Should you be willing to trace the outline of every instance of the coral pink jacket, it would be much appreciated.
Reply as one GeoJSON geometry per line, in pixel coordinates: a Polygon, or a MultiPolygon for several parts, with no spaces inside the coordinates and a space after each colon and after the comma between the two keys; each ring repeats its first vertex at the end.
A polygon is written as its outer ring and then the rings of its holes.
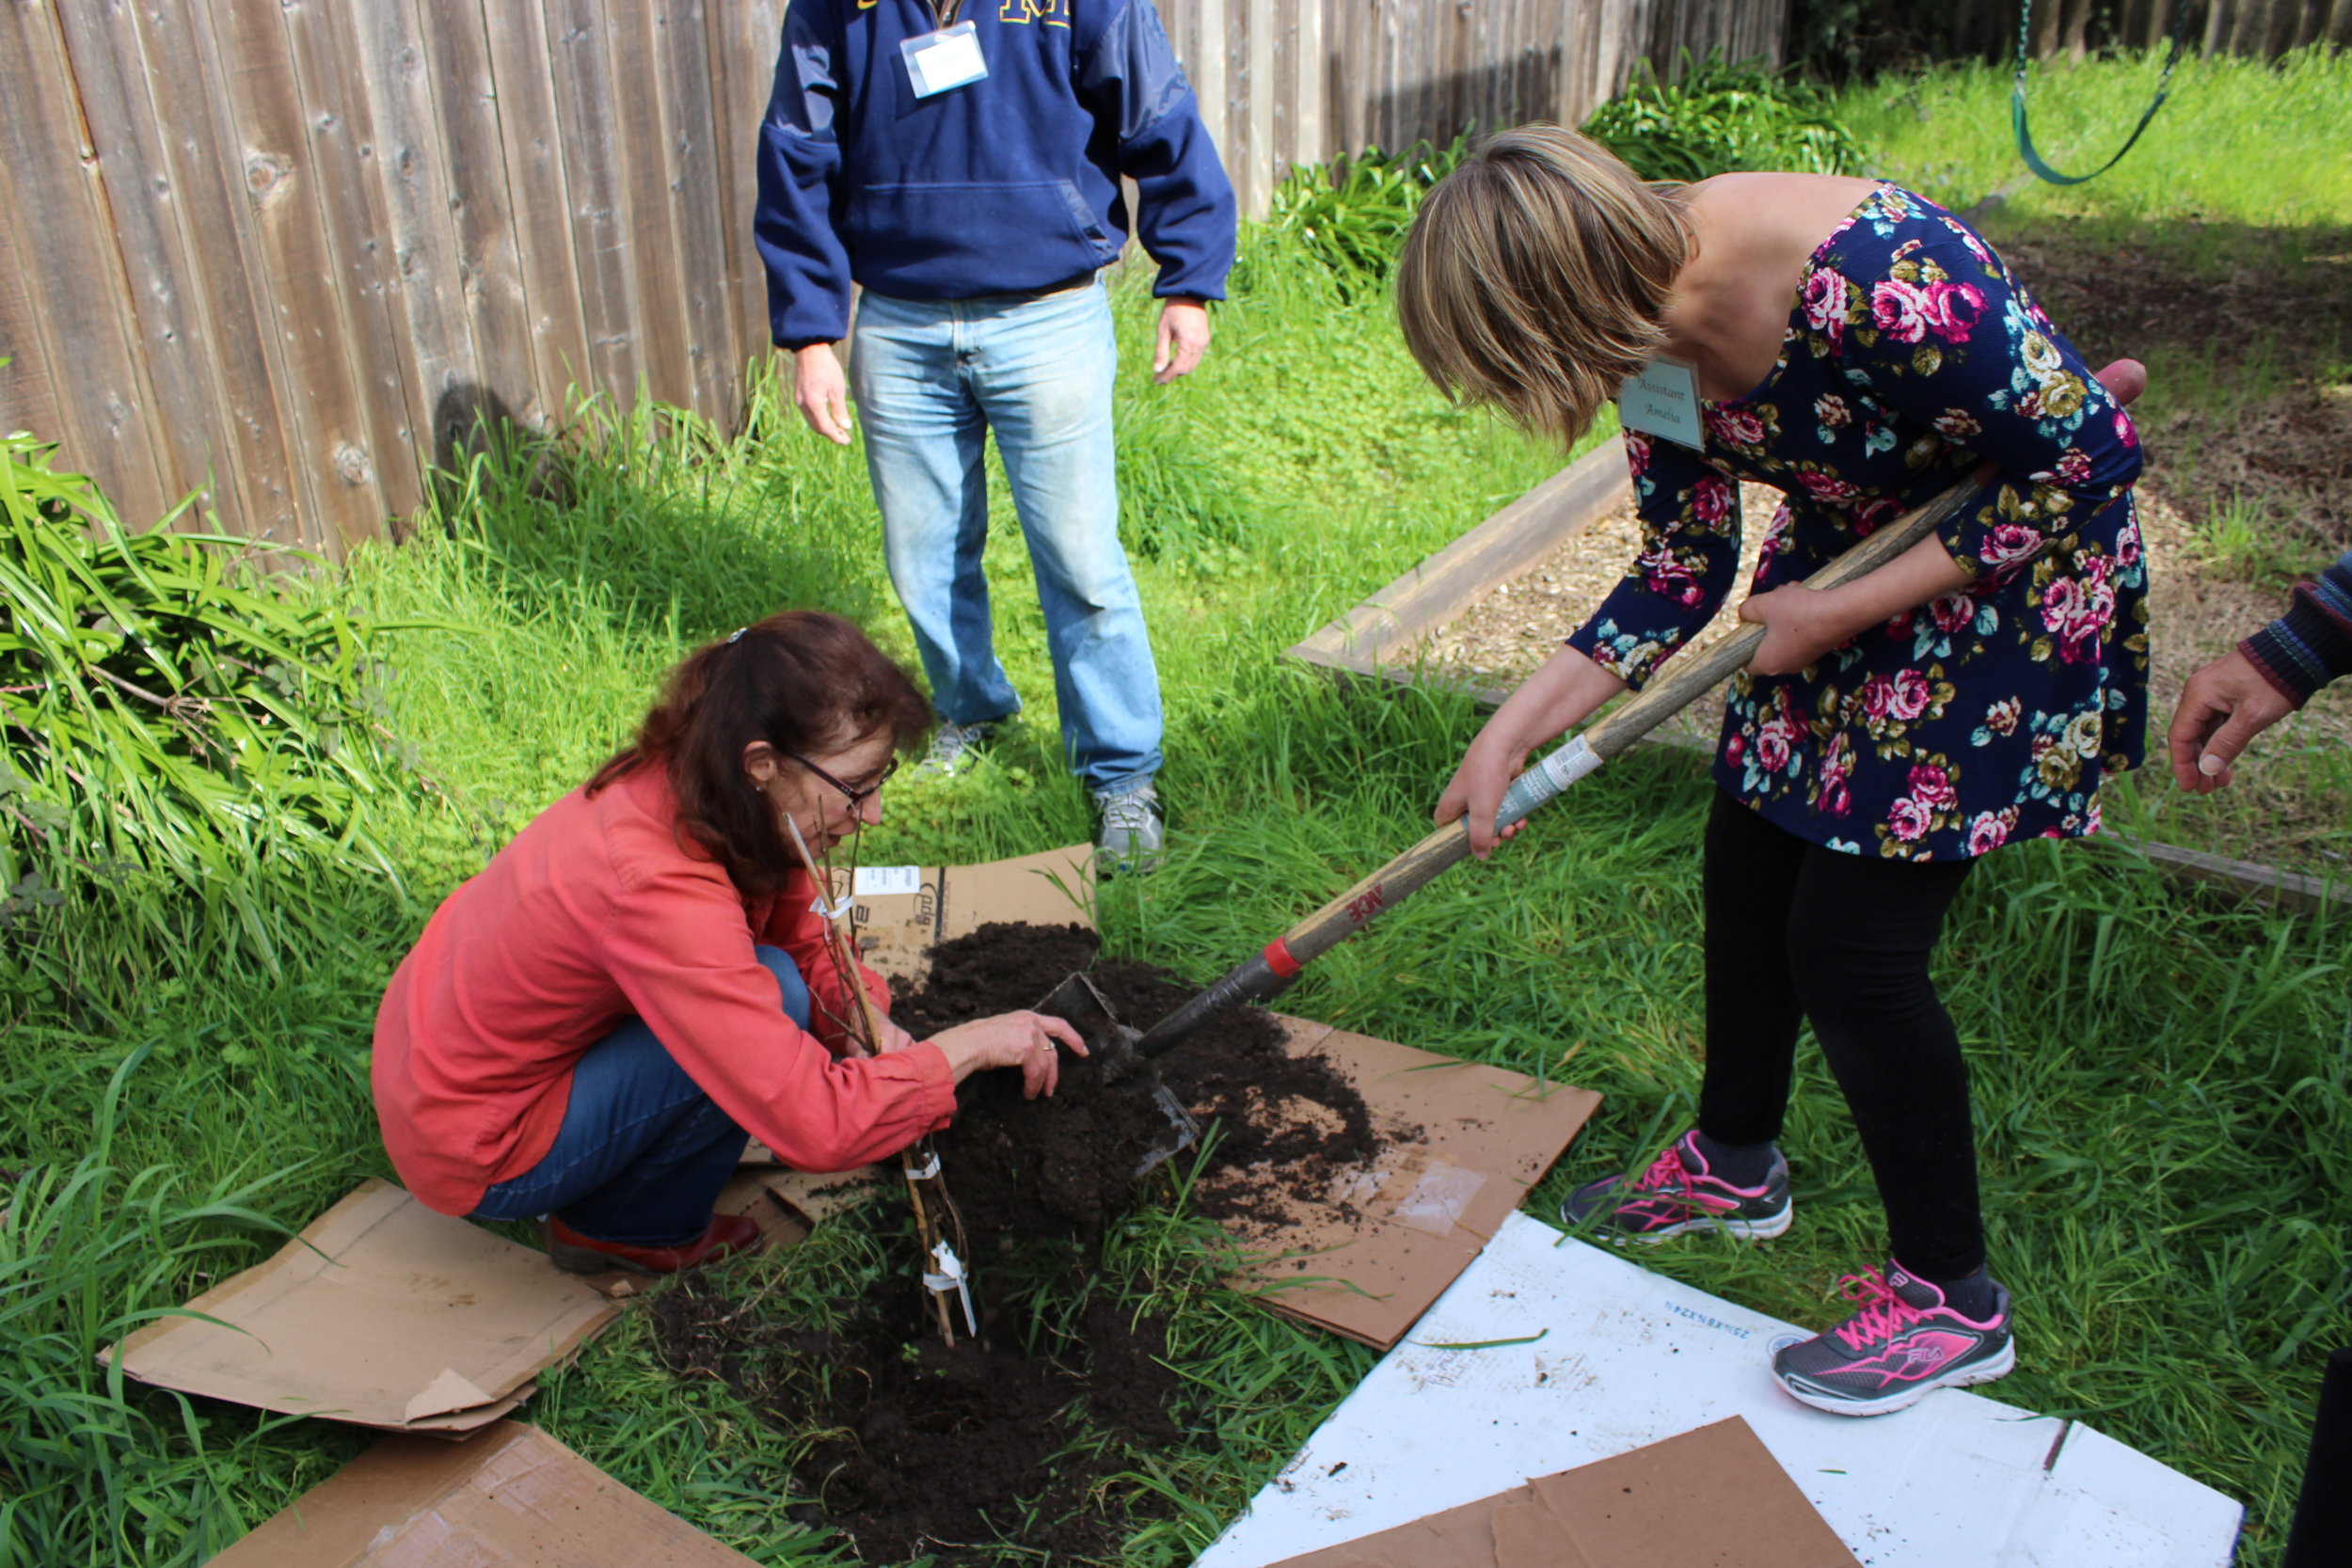
{"type": "MultiPolygon", "coordinates": [[[[812,883],[801,873],[773,899],[745,900],[721,867],[678,842],[675,800],[660,768],[639,768],[590,798],[577,789],[550,806],[442,904],[389,983],[375,1023],[372,1083],[386,1146],[404,1182],[421,1202],[447,1214],[469,1213],[491,1185],[530,1171],[551,1148],[567,1105],[574,1063],[628,1015],[643,1018],[686,1072],[739,1124],[795,1168],[827,1173],[882,1159],[948,1122],[956,1103],[945,1053],[928,1042],[878,1058],[836,1058],[852,1000],[827,956],[812,883]],[[818,1034],[803,1033],[780,1010],[775,980],[754,956],[756,942],[784,948],[809,982],[818,1034]]],[[[861,966],[858,974],[881,1007],[888,1006],[885,983],[861,966]]]]}

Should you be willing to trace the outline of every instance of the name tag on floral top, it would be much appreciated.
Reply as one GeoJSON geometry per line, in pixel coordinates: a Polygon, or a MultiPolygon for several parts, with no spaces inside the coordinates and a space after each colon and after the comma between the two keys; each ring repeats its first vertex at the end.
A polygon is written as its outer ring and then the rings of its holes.
{"type": "Polygon", "coordinates": [[[1680,361],[1659,357],[1621,384],[1619,396],[1620,419],[1623,427],[1669,439],[1694,450],[1703,450],[1704,436],[1692,367],[1680,361]]]}
{"type": "Polygon", "coordinates": [[[915,97],[926,98],[986,77],[988,71],[978,45],[975,23],[968,20],[938,32],[904,40],[900,46],[915,97]]]}

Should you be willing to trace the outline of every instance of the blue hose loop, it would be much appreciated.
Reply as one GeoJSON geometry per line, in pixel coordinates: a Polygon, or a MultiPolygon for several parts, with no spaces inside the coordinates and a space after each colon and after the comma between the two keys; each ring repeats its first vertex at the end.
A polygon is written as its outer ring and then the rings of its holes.
{"type": "Polygon", "coordinates": [[[2187,0],[2174,0],[2174,17],[2169,47],[2154,97],[2125,142],[2106,163],[2086,175],[2071,176],[2058,172],[2037,152],[2028,131],[2026,104],[2026,73],[2028,61],[2031,0],[2025,0],[2021,7],[2016,70],[2012,94],[2012,125],[2022,159],[2034,174],[2048,183],[2063,186],[2086,182],[2114,166],[2132,149],[2168,97],[2170,77],[2184,46],[2188,10],[2187,0]]]}

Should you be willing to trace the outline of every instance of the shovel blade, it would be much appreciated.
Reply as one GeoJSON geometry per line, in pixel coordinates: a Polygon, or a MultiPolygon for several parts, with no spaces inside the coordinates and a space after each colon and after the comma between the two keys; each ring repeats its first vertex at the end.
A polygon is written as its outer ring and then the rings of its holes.
{"type": "Polygon", "coordinates": [[[1124,1024],[1092,981],[1084,973],[1074,973],[1064,979],[1034,1010],[1070,1022],[1085,1039],[1105,1085],[1149,1095],[1168,1126],[1152,1140],[1135,1170],[1138,1178],[1175,1154],[1194,1146],[1200,1136],[1198,1125],[1167,1087],[1154,1068],[1136,1051],[1139,1033],[1124,1024]]]}

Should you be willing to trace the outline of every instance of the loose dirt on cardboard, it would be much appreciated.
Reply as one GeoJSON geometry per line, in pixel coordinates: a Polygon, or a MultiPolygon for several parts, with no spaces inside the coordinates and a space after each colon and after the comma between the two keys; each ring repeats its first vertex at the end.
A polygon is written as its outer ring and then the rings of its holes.
{"type": "MultiPolygon", "coordinates": [[[[797,1477],[818,1504],[809,1520],[844,1529],[866,1562],[897,1562],[931,1552],[943,1565],[994,1560],[993,1544],[1008,1540],[1066,1559],[1112,1554],[1144,1505],[1104,1481],[1180,1434],[1182,1382],[1168,1367],[1165,1322],[1133,1317],[1099,1293],[1053,1333],[1003,1314],[983,1321],[981,1338],[943,1346],[916,1291],[891,1284],[846,1308],[840,1330],[817,1332],[721,1291],[722,1276],[687,1275],[649,1300],[660,1354],[680,1375],[716,1378],[786,1432],[818,1433],[797,1477]]],[[[1167,1125],[1144,1095],[1103,1084],[1089,1062],[1066,1056],[1057,1095],[1025,1101],[1013,1073],[978,1073],[962,1087],[955,1126],[935,1140],[985,1310],[988,1285],[1045,1265],[1073,1280],[1092,1270],[1105,1227],[1136,1198],[1136,1164],[1167,1125]]],[[[1219,1020],[1163,1062],[1169,1087],[1218,1135],[1193,1195],[1193,1211],[1248,1227],[1287,1192],[1322,1196],[1381,1147],[1361,1094],[1320,1058],[1289,1056],[1273,1017],[1251,1007],[1219,1020]]],[[[1099,958],[1099,938],[1086,927],[991,925],[937,947],[930,979],[895,1001],[891,1016],[918,1038],[969,1020],[1035,1006],[1069,973],[1087,970],[1125,1022],[1145,1028],[1191,996],[1193,989],[1152,966],[1099,958]]],[[[866,1212],[894,1212],[895,1193],[866,1212]]]]}
{"type": "MultiPolygon", "coordinates": [[[[950,1194],[977,1258],[1028,1237],[1057,1235],[1089,1243],[1134,1196],[1136,1164],[1168,1128],[1144,1094],[1102,1084],[1096,1063],[1064,1054],[1058,1092],[1025,1101],[1012,1073],[977,1074],[961,1088],[956,1124],[937,1140],[950,1194]]],[[[1174,1095],[1216,1138],[1209,1164],[1194,1191],[1192,1212],[1216,1220],[1247,1222],[1261,1216],[1279,1195],[1321,1196],[1377,1152],[1380,1139],[1360,1094],[1327,1062],[1287,1053],[1280,1025],[1264,1010],[1248,1006],[1220,1017],[1160,1060],[1160,1072],[1174,1095]]],[[[1153,966],[1117,959],[1098,961],[1099,937],[1082,926],[1040,927],[993,924],[937,948],[930,981],[893,1005],[893,1018],[918,1037],[976,1018],[1034,1006],[1071,972],[1087,971],[1124,1022],[1145,1029],[1190,998],[1196,989],[1153,966]]]]}

